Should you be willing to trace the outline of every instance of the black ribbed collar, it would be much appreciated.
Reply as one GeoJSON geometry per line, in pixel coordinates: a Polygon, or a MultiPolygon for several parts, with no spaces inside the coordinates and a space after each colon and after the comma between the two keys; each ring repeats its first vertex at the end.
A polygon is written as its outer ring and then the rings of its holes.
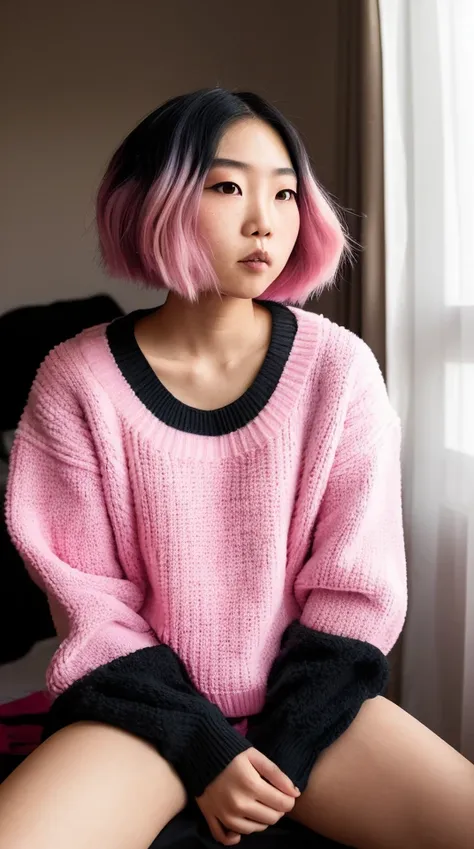
{"type": "Polygon", "coordinates": [[[269,400],[277,386],[291,351],[298,326],[295,314],[285,306],[275,302],[255,300],[272,314],[272,330],[270,344],[263,363],[254,381],[242,396],[230,404],[216,410],[201,410],[187,405],[175,398],[163,385],[143,354],[135,338],[134,327],[139,319],[154,312],[157,308],[137,310],[112,322],[106,330],[109,347],[118,367],[138,398],[159,420],[178,430],[208,436],[218,436],[227,434],[242,428],[259,414],[269,400]]]}

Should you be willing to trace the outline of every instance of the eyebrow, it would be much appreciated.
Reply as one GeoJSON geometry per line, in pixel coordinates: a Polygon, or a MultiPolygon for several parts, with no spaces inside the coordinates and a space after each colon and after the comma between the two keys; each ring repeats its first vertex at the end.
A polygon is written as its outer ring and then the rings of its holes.
{"type": "MultiPolygon", "coordinates": [[[[251,170],[252,166],[246,163],[231,159],[223,158],[217,158],[213,160],[211,167],[233,167],[245,171],[251,170]]],[[[285,175],[297,178],[297,175],[295,171],[292,167],[284,167],[271,170],[274,175],[285,175]]]]}

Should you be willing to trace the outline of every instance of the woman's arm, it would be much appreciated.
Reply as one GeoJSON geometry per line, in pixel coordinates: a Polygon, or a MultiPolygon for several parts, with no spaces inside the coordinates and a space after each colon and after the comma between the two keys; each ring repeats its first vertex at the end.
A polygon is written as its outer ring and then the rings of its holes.
{"type": "Polygon", "coordinates": [[[145,593],[137,580],[128,580],[120,563],[106,505],[97,453],[83,413],[65,374],[60,355],[56,349],[47,357],[37,374],[18,428],[11,454],[6,503],[6,516],[9,532],[32,578],[46,593],[62,643],[48,670],[48,688],[55,697],[85,674],[115,658],[159,643],[140,613],[145,593]]]}
{"type": "Polygon", "coordinates": [[[362,346],[352,398],[323,499],[317,517],[311,554],[295,580],[294,592],[301,609],[299,621],[292,624],[283,637],[281,654],[270,672],[266,705],[262,713],[250,723],[249,739],[283,769],[303,791],[317,756],[347,729],[365,700],[383,693],[388,679],[387,655],[400,634],[406,611],[406,573],[401,498],[400,453],[400,422],[389,404],[381,373],[375,359],[366,346],[362,346]]]}
{"type": "Polygon", "coordinates": [[[72,722],[86,719],[111,723],[152,742],[175,767],[191,793],[196,796],[238,754],[251,745],[235,731],[219,710],[195,690],[182,664],[169,647],[161,645],[141,613],[145,589],[139,576],[126,577],[120,562],[108,512],[97,455],[86,420],[61,368],[60,352],[57,348],[47,357],[36,378],[13,445],[7,493],[7,526],[32,578],[47,593],[63,640],[48,669],[47,686],[55,698],[45,736],[72,722]]]}

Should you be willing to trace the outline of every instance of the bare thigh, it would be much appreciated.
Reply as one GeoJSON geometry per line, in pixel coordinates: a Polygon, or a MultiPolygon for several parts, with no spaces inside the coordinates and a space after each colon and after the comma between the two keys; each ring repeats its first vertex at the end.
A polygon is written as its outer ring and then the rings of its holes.
{"type": "Polygon", "coordinates": [[[102,724],[85,722],[72,725],[55,734],[30,755],[0,787],[0,849],[131,849],[147,849],[161,830],[186,804],[186,794],[181,782],[173,770],[151,745],[125,732],[102,724]]]}
{"type": "Polygon", "coordinates": [[[344,844],[361,849],[470,849],[474,846],[474,766],[438,737],[400,708],[380,696],[366,702],[350,727],[320,758],[313,769],[307,788],[295,806],[293,817],[312,829],[344,844]]]}

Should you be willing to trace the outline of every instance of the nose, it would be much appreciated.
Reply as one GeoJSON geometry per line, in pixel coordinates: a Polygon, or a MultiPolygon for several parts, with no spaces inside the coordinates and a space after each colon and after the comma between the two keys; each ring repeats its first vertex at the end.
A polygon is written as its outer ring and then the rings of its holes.
{"type": "Polygon", "coordinates": [[[273,229],[270,211],[267,207],[267,204],[262,201],[255,201],[248,210],[243,227],[243,234],[246,236],[254,236],[262,238],[271,236],[273,229]]]}

